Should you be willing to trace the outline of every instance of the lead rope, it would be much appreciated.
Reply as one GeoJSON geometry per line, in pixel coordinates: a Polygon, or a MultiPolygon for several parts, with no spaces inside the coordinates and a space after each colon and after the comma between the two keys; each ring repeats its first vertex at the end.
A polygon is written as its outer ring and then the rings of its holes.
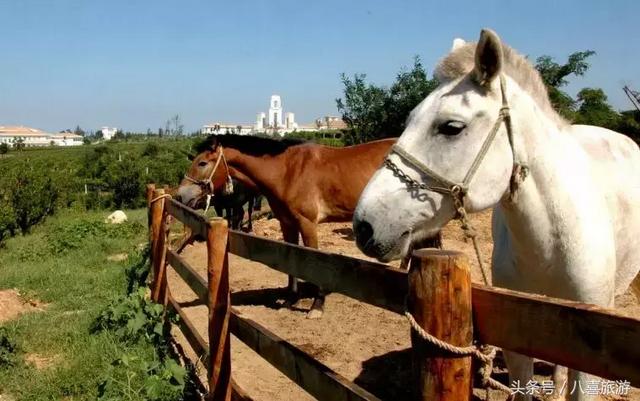
{"type": "MultiPolygon", "coordinates": [[[[409,188],[419,188],[451,195],[453,200],[456,213],[465,237],[471,238],[485,286],[490,286],[487,268],[482,259],[476,233],[469,221],[464,204],[464,198],[469,184],[489,149],[499,130],[500,125],[504,122],[507,130],[507,134],[513,157],[513,167],[509,185],[510,190],[509,199],[513,202],[518,188],[529,172],[526,165],[518,161],[514,143],[513,132],[506,93],[506,80],[501,74],[500,79],[500,87],[502,98],[502,106],[499,112],[499,116],[464,178],[462,184],[456,184],[441,176],[400,147],[394,144],[392,151],[396,153],[443,186],[430,186],[416,181],[403,172],[397,165],[387,158],[384,163],[403,181],[409,184],[409,188]]],[[[492,388],[510,394],[506,400],[512,400],[515,396],[511,389],[491,377],[496,349],[489,345],[473,345],[466,347],[457,347],[439,339],[430,334],[420,327],[405,304],[405,315],[414,331],[424,340],[438,348],[455,355],[476,357],[480,363],[479,372],[481,376],[482,386],[486,388],[486,399],[489,400],[489,389],[492,388]]]]}

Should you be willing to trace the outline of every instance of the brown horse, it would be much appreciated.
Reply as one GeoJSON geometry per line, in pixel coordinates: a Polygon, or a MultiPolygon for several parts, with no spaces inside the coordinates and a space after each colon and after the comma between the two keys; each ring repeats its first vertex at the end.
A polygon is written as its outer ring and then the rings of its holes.
{"type": "MultiPolygon", "coordinates": [[[[203,205],[208,194],[215,188],[220,188],[233,177],[250,188],[255,188],[266,197],[275,217],[279,220],[285,242],[297,244],[300,234],[306,247],[318,248],[317,224],[325,222],[340,222],[351,221],[359,197],[372,175],[381,165],[390,148],[396,142],[395,138],[379,140],[359,145],[337,148],[289,139],[278,140],[267,138],[229,134],[225,135],[211,135],[195,149],[200,153],[194,158],[188,173],[178,189],[178,200],[192,207],[203,205]]],[[[322,313],[325,295],[320,290],[307,317],[319,317],[322,313]]],[[[297,298],[297,282],[295,278],[289,277],[289,288],[297,298]]]]}

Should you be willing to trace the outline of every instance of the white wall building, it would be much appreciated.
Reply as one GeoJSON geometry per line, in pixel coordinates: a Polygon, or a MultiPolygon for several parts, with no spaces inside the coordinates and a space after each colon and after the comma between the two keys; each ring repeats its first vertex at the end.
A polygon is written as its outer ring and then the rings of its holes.
{"type": "Polygon", "coordinates": [[[213,124],[204,125],[200,132],[203,134],[232,134],[247,135],[252,133],[254,129],[254,125],[237,124],[211,123],[213,124]]]}
{"type": "Polygon", "coordinates": [[[50,137],[52,141],[55,146],[75,146],[82,145],[84,137],[73,133],[66,132],[62,132],[57,134],[52,134],[50,137]]]}
{"type": "Polygon", "coordinates": [[[117,131],[117,128],[113,127],[101,127],[100,130],[102,132],[104,140],[111,140],[115,135],[117,131]]]}
{"type": "Polygon", "coordinates": [[[275,94],[271,96],[269,108],[267,113],[263,112],[258,113],[254,125],[238,124],[212,123],[203,126],[201,130],[201,134],[219,134],[232,133],[244,135],[260,133],[275,134],[283,134],[294,131],[298,129],[298,125],[295,120],[295,116],[293,112],[284,112],[281,97],[275,94]]]}
{"type": "Polygon", "coordinates": [[[263,112],[259,113],[256,120],[255,129],[256,132],[265,133],[285,133],[294,131],[298,128],[298,124],[295,121],[295,115],[291,112],[284,113],[282,101],[279,95],[275,94],[271,96],[269,109],[267,115],[263,112]]]}
{"type": "Polygon", "coordinates": [[[4,143],[12,147],[22,143],[26,147],[59,146],[74,146],[83,144],[83,137],[72,133],[51,134],[41,130],[33,128],[21,126],[0,126],[0,143],[4,143]]]}

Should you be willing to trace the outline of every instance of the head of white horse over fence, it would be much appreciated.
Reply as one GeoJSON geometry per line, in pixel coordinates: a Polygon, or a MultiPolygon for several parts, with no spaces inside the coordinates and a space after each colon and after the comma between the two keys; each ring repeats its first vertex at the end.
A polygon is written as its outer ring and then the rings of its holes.
{"type": "MultiPolygon", "coordinates": [[[[557,297],[582,298],[583,286],[592,286],[573,276],[587,273],[590,269],[601,283],[591,290],[599,291],[606,287],[607,297],[612,298],[614,285],[618,292],[629,285],[640,265],[640,255],[633,243],[633,236],[640,235],[640,216],[637,211],[640,199],[640,154],[635,143],[625,136],[597,127],[570,125],[554,111],[539,73],[526,59],[504,44],[492,30],[482,30],[478,43],[468,43],[456,38],[451,52],[440,61],[435,72],[441,85],[412,111],[405,130],[381,167],[372,178],[361,196],[354,218],[354,229],[359,247],[367,254],[386,261],[403,257],[414,243],[434,234],[461,212],[471,213],[494,207],[494,279],[496,257],[528,259],[533,263],[558,264],[558,272],[555,278],[550,267],[537,278],[534,271],[526,278],[531,281],[519,289],[540,292],[549,292],[544,281],[558,279],[571,281],[572,289],[563,288],[552,291],[557,297]],[[616,269],[625,262],[631,266],[616,269]],[[583,271],[568,271],[575,267],[583,271]]],[[[510,281],[503,286],[516,287],[510,281]]]]}

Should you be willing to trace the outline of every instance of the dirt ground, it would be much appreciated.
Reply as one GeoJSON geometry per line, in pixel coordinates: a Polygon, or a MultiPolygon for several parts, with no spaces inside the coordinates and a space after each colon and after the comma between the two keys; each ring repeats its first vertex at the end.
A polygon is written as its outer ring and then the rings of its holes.
{"type": "Polygon", "coordinates": [[[0,323],[17,318],[20,315],[27,312],[43,310],[46,305],[40,301],[34,300],[30,300],[23,298],[17,290],[13,289],[9,289],[5,290],[0,290],[0,323]]]}
{"type": "MultiPolygon", "coordinates": [[[[230,282],[232,289],[232,303],[245,316],[267,327],[276,334],[304,350],[346,378],[355,382],[384,400],[404,400],[409,398],[411,372],[409,325],[403,317],[379,308],[355,301],[339,294],[327,295],[324,317],[314,320],[305,318],[305,310],[310,304],[310,300],[304,300],[293,310],[269,303],[253,304],[244,301],[257,289],[286,287],[287,276],[260,264],[230,254],[230,282]]],[[[232,337],[232,360],[234,380],[255,400],[280,400],[293,401],[314,399],[236,339],[232,337]]],[[[350,223],[321,224],[319,231],[320,249],[366,259],[355,246],[350,223]]],[[[482,276],[476,260],[471,242],[466,242],[457,222],[453,222],[444,229],[444,248],[464,251],[469,256],[472,266],[472,279],[478,283],[482,282],[482,276]]],[[[472,223],[479,236],[483,260],[489,265],[492,248],[490,226],[491,212],[472,216],[472,223]]],[[[202,244],[186,247],[183,254],[186,260],[204,276],[206,276],[206,247],[202,244]]],[[[169,276],[171,293],[181,303],[196,302],[196,296],[171,270],[169,276]]],[[[616,310],[640,318],[640,304],[630,292],[616,299],[616,310]]],[[[277,219],[257,221],[254,225],[255,234],[275,239],[282,239],[277,219]]],[[[207,311],[205,306],[184,307],[205,339],[207,311]]],[[[507,384],[506,372],[501,361],[496,360],[495,377],[507,384]]],[[[640,400],[640,392],[634,389],[627,397],[617,398],[608,397],[607,400],[640,400]]],[[[536,375],[550,375],[550,367],[543,363],[536,363],[536,375]]],[[[492,392],[490,400],[502,400],[506,397],[498,392],[492,392]]],[[[484,391],[476,391],[478,397],[484,399],[484,391]]],[[[540,381],[549,377],[537,376],[540,381]]]]}

